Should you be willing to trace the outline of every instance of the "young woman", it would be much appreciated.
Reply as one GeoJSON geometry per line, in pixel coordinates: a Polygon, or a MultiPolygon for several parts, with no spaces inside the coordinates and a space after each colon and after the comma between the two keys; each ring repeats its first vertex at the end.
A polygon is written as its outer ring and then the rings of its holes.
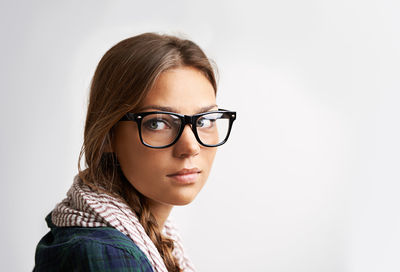
{"type": "Polygon", "coordinates": [[[218,108],[216,104],[216,82],[213,70],[207,57],[195,43],[172,36],[145,33],[122,41],[110,49],[102,58],[93,77],[84,135],[84,141],[78,165],[84,155],[86,168],[80,171],[66,197],[46,218],[50,231],[37,245],[34,271],[194,271],[194,267],[184,252],[179,236],[168,217],[173,206],[188,204],[195,198],[207,180],[216,151],[216,147],[225,143],[229,136],[236,113],[218,108]]]}

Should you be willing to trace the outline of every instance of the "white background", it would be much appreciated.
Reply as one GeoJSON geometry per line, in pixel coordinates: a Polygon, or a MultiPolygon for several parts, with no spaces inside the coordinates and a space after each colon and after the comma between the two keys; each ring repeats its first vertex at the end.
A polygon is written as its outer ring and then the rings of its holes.
{"type": "Polygon", "coordinates": [[[199,44],[218,65],[220,73],[218,101],[220,106],[237,111],[238,116],[229,142],[220,148],[208,183],[193,204],[176,208],[172,215],[178,223],[188,251],[199,271],[340,272],[400,271],[400,231],[399,200],[400,126],[400,2],[380,0],[228,1],[2,1],[0,5],[1,53],[0,67],[1,87],[0,115],[1,189],[0,266],[2,271],[29,271],[33,268],[35,245],[47,231],[44,217],[65,195],[77,170],[77,159],[81,145],[88,89],[95,67],[103,54],[113,45],[124,38],[148,31],[176,34],[182,33],[199,44]]]}

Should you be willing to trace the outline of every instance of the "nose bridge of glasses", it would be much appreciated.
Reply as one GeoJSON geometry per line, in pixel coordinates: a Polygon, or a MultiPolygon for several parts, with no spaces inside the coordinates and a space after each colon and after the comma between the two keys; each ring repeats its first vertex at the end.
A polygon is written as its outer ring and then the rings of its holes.
{"type": "Polygon", "coordinates": [[[185,129],[186,125],[189,125],[191,130],[192,130],[193,133],[196,133],[193,131],[197,128],[196,127],[194,123],[194,118],[196,117],[188,115],[183,115],[183,118],[182,131],[185,129]]]}
{"type": "Polygon", "coordinates": [[[190,129],[192,133],[194,138],[196,138],[195,133],[196,126],[193,124],[194,120],[194,116],[186,115],[184,115],[183,118],[184,119],[183,122],[181,130],[183,135],[186,125],[189,125],[189,131],[190,129]]]}
{"type": "Polygon", "coordinates": [[[184,116],[184,126],[188,125],[186,124],[192,125],[193,123],[193,116],[185,115],[184,116]]]}

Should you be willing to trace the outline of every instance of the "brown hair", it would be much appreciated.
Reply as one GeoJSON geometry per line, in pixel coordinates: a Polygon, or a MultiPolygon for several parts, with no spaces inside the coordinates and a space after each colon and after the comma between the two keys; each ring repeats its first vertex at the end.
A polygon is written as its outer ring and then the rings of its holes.
{"type": "Polygon", "coordinates": [[[95,190],[104,191],[118,197],[127,202],[132,209],[137,215],[146,232],[154,243],[163,259],[168,271],[180,271],[179,266],[172,253],[174,247],[173,241],[160,233],[157,223],[149,208],[145,197],[134,188],[126,179],[122,172],[112,151],[111,140],[113,136],[113,127],[125,113],[136,110],[163,71],[184,66],[194,67],[203,73],[210,82],[216,93],[217,87],[213,67],[201,48],[191,41],[173,36],[150,33],[145,33],[124,40],[115,45],[103,56],[98,65],[92,80],[87,114],[84,132],[84,142],[79,157],[78,165],[79,175],[83,182],[95,190]],[[79,166],[84,155],[86,169],[82,170],[79,166]]]}

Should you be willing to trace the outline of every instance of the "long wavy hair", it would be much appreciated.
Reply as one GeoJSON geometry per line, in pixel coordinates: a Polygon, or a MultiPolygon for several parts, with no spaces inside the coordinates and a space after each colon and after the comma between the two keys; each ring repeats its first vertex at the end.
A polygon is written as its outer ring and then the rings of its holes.
{"type": "Polygon", "coordinates": [[[131,185],[124,175],[112,150],[113,128],[123,115],[130,111],[135,112],[160,75],[167,70],[186,66],[198,69],[211,82],[216,94],[217,86],[214,72],[215,66],[207,57],[198,45],[189,40],[167,35],[161,35],[153,33],[146,33],[123,40],[107,51],[100,61],[94,74],[91,85],[88,108],[84,132],[84,140],[78,162],[79,176],[83,182],[95,190],[106,192],[125,201],[137,215],[146,232],[155,245],[163,259],[168,271],[181,271],[176,259],[172,255],[174,245],[172,240],[162,235],[155,219],[149,208],[146,198],[131,185]],[[83,156],[85,160],[85,169],[81,169],[81,163],[83,156]]]}

